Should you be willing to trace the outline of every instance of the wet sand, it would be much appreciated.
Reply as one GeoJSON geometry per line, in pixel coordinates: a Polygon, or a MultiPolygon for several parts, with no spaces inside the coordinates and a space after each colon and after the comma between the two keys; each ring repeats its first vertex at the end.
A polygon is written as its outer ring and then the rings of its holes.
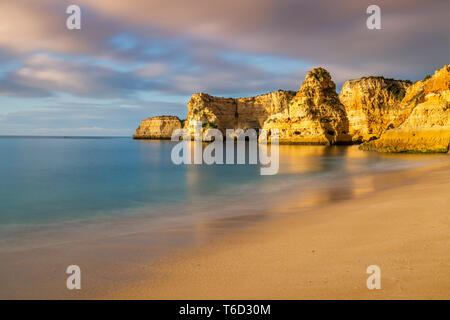
{"type": "MultiPolygon", "coordinates": [[[[139,212],[92,222],[82,221],[16,232],[0,232],[0,299],[102,299],[107,298],[136,299],[255,298],[317,299],[325,298],[448,298],[450,277],[448,197],[450,166],[448,155],[380,155],[360,152],[357,147],[324,149],[286,146],[282,155],[279,183],[259,187],[261,192],[241,194],[232,201],[223,196],[209,197],[203,206],[188,207],[173,215],[173,207],[161,213],[161,219],[139,212]],[[370,291],[366,288],[366,267],[373,264],[380,265],[382,274],[382,290],[370,291]],[[66,267],[73,264],[81,266],[82,290],[67,290],[66,285],[66,267]],[[330,173],[324,173],[326,166],[339,165],[330,173]],[[367,162],[367,157],[376,157],[375,161],[367,162]]],[[[189,168],[190,177],[195,181],[204,174],[201,168],[189,168]]],[[[191,194],[195,198],[203,195],[191,194]]]]}
{"type": "MultiPolygon", "coordinates": [[[[180,299],[450,299],[450,164],[446,163],[409,171],[401,176],[401,183],[383,189],[366,192],[347,200],[332,202],[296,215],[297,201],[294,193],[275,211],[287,213],[285,216],[247,227],[244,232],[235,232],[216,239],[208,244],[183,251],[145,267],[144,280],[124,288],[117,288],[95,298],[180,299]],[[381,290],[369,290],[366,285],[367,277],[366,270],[369,265],[378,265],[381,269],[381,290]]],[[[386,174],[379,179],[395,179],[395,175],[386,174]]]]}

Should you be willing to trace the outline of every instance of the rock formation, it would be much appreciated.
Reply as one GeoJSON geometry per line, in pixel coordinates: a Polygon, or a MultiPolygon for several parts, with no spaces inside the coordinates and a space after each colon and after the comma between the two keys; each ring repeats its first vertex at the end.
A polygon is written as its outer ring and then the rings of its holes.
{"type": "Polygon", "coordinates": [[[407,89],[413,84],[409,81],[405,81],[388,79],[381,77],[364,77],[356,80],[350,80],[344,83],[339,98],[341,102],[345,107],[349,123],[349,132],[354,142],[361,142],[379,138],[382,133],[389,129],[397,126],[400,115],[404,110],[400,107],[400,103],[405,96],[407,89]]]}
{"type": "Polygon", "coordinates": [[[203,93],[194,94],[188,103],[188,117],[184,123],[174,116],[165,116],[150,118],[143,121],[133,137],[137,139],[170,139],[173,130],[184,127],[193,132],[193,122],[197,120],[202,121],[204,129],[217,128],[224,133],[225,129],[278,129],[280,143],[321,144],[327,145],[356,142],[364,142],[360,149],[387,152],[448,152],[450,140],[450,66],[445,66],[430,77],[413,84],[409,81],[394,80],[381,77],[368,77],[345,82],[339,97],[329,73],[324,68],[316,68],[308,73],[298,92],[281,90],[253,97],[235,99],[216,97],[203,93]]]}
{"type": "Polygon", "coordinates": [[[361,149],[366,150],[374,150],[384,152],[448,152],[450,141],[450,66],[445,66],[439,70],[430,78],[426,80],[417,82],[408,89],[404,98],[400,104],[399,108],[403,110],[397,121],[400,125],[388,130],[381,135],[380,139],[368,142],[361,145],[361,149]]]}
{"type": "Polygon", "coordinates": [[[340,102],[337,94],[335,84],[331,79],[330,73],[322,68],[315,68],[307,74],[305,80],[296,95],[292,100],[288,108],[272,115],[265,121],[263,129],[279,129],[279,143],[320,144],[326,145],[351,142],[351,138],[348,133],[349,126],[344,107],[340,102]]]}
{"type": "Polygon", "coordinates": [[[140,125],[136,130],[136,134],[132,136],[135,139],[171,139],[172,132],[176,129],[182,128],[182,121],[178,117],[174,116],[158,116],[156,117],[148,118],[142,121],[140,125]]]}
{"type": "Polygon", "coordinates": [[[192,125],[193,121],[201,121],[204,128],[216,128],[220,130],[224,133],[226,129],[235,129],[239,128],[245,130],[250,128],[257,129],[262,128],[264,122],[270,115],[287,109],[290,102],[295,95],[295,91],[286,91],[280,90],[278,91],[252,97],[234,99],[230,98],[215,97],[204,93],[194,94],[188,102],[188,115],[185,124],[185,128],[189,129],[192,133],[193,129],[192,125]]]}

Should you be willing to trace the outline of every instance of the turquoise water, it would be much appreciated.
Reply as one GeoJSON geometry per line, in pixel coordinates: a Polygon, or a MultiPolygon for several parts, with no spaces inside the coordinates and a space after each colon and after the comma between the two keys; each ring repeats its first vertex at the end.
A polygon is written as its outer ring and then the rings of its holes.
{"type": "Polygon", "coordinates": [[[251,208],[262,208],[279,193],[295,190],[301,191],[321,185],[336,190],[345,198],[346,190],[350,188],[348,179],[339,181],[337,177],[347,177],[372,172],[390,170],[425,164],[441,158],[425,156],[391,156],[359,151],[356,147],[280,146],[280,172],[274,176],[260,176],[260,165],[173,165],[169,157],[175,142],[165,141],[138,141],[126,138],[0,137],[0,227],[42,225],[96,218],[120,217],[133,212],[150,217],[160,215],[193,215],[199,212],[240,211],[251,208]]]}
{"type": "Polygon", "coordinates": [[[175,143],[160,141],[135,141],[129,138],[48,138],[40,137],[8,138],[2,137],[0,141],[0,149],[2,153],[0,160],[1,187],[0,192],[0,224],[19,224],[83,218],[98,215],[120,214],[123,210],[148,206],[154,207],[159,205],[189,202],[192,194],[207,196],[237,183],[260,180],[259,167],[255,165],[237,166],[203,166],[204,174],[196,177],[195,183],[188,181],[189,175],[186,167],[172,164],[170,157],[170,152],[175,143]]]}
{"type": "MultiPolygon", "coordinates": [[[[415,182],[416,171],[411,169],[449,160],[449,155],[382,154],[360,151],[357,146],[279,146],[279,173],[272,176],[260,176],[260,165],[173,165],[170,156],[174,142],[166,141],[137,141],[127,138],[0,137],[0,284],[0,298],[74,298],[73,292],[66,289],[65,269],[72,264],[79,265],[88,278],[83,283],[82,297],[98,297],[119,287],[144,282],[148,276],[148,266],[161,257],[193,247],[201,246],[232,232],[254,232],[247,227],[286,215],[314,212],[315,208],[354,198],[363,198],[379,190],[415,182]]],[[[335,207],[330,205],[330,215],[335,207]]]]}

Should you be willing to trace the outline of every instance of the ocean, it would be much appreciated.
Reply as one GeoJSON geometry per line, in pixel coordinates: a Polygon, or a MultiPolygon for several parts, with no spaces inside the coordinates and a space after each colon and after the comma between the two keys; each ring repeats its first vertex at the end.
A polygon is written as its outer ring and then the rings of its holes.
{"type": "Polygon", "coordinates": [[[72,223],[93,223],[109,219],[133,216],[149,220],[168,215],[185,219],[203,212],[206,216],[223,212],[239,214],[248,207],[255,208],[264,207],[266,202],[280,194],[298,189],[300,197],[303,190],[327,186],[345,198],[351,195],[352,191],[345,192],[348,188],[348,177],[427,164],[447,156],[401,155],[388,155],[359,151],[356,146],[280,146],[280,169],[277,175],[261,176],[259,165],[176,165],[171,162],[170,154],[175,142],[150,140],[133,140],[127,137],[1,137],[0,142],[0,175],[1,179],[0,198],[0,232],[47,229],[56,228],[60,225],[68,226],[72,223]],[[333,185],[340,176],[342,185],[333,185]]]}
{"type": "Polygon", "coordinates": [[[183,248],[202,245],[231,232],[246,232],[245,228],[283,215],[301,214],[316,207],[367,195],[372,192],[399,184],[413,183],[408,174],[412,169],[448,160],[448,155],[386,154],[360,151],[357,146],[317,146],[279,145],[279,171],[277,175],[260,176],[260,165],[174,165],[171,160],[171,151],[177,142],[148,140],[136,140],[126,137],[0,137],[0,282],[2,286],[0,297],[73,297],[65,288],[65,267],[75,263],[95,275],[91,289],[82,291],[83,297],[98,296],[107,288],[114,288],[118,279],[126,284],[141,280],[143,276],[138,276],[149,262],[183,248]]]}

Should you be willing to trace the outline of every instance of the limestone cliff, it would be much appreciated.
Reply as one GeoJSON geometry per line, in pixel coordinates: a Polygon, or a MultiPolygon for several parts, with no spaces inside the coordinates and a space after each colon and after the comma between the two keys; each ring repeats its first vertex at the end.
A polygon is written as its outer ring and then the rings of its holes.
{"type": "Polygon", "coordinates": [[[329,73],[324,68],[316,68],[308,73],[298,92],[281,90],[253,97],[233,99],[229,98],[214,97],[204,93],[194,94],[188,103],[188,116],[185,124],[176,117],[166,116],[150,118],[143,121],[133,137],[137,139],[170,139],[173,130],[184,127],[193,132],[193,120],[201,120],[205,128],[219,128],[223,133],[225,129],[255,129],[264,128],[269,130],[278,129],[281,143],[322,144],[326,145],[362,141],[361,149],[389,152],[443,152],[448,150],[450,142],[450,66],[444,66],[431,77],[415,83],[378,77],[370,77],[347,81],[344,85],[340,95],[337,95],[334,84],[329,73]]]}
{"type": "Polygon", "coordinates": [[[263,128],[266,129],[279,129],[279,143],[319,144],[323,144],[327,145],[341,143],[347,143],[351,142],[351,138],[348,133],[349,127],[344,106],[340,102],[336,90],[335,84],[332,80],[330,74],[324,68],[315,68],[307,74],[305,80],[299,90],[286,109],[270,116],[265,122],[263,128]]]}
{"type": "Polygon", "coordinates": [[[202,121],[203,128],[216,128],[220,130],[224,133],[226,129],[235,129],[239,128],[245,130],[250,128],[257,129],[261,128],[264,122],[271,114],[285,110],[294,96],[296,92],[279,90],[278,91],[253,97],[239,98],[228,98],[216,97],[203,93],[194,94],[188,102],[188,115],[184,127],[193,132],[192,121],[202,121]]]}
{"type": "Polygon", "coordinates": [[[400,108],[405,111],[396,119],[400,124],[382,134],[380,139],[368,142],[361,145],[361,149],[366,150],[374,150],[384,152],[448,152],[450,141],[450,66],[445,66],[436,72],[433,76],[426,80],[417,82],[408,89],[404,98],[400,104],[400,108]]]}
{"type": "Polygon", "coordinates": [[[339,98],[341,102],[345,107],[349,123],[349,131],[353,141],[358,142],[367,141],[377,138],[388,129],[395,127],[399,124],[398,120],[405,111],[399,104],[405,96],[407,89],[413,84],[409,81],[405,81],[388,79],[381,77],[365,77],[354,80],[350,80],[344,83],[339,98]]]}
{"type": "Polygon", "coordinates": [[[173,131],[176,129],[182,128],[182,122],[178,117],[174,116],[158,116],[156,117],[148,118],[142,121],[139,127],[136,130],[136,134],[132,136],[135,139],[170,139],[173,131]]]}

